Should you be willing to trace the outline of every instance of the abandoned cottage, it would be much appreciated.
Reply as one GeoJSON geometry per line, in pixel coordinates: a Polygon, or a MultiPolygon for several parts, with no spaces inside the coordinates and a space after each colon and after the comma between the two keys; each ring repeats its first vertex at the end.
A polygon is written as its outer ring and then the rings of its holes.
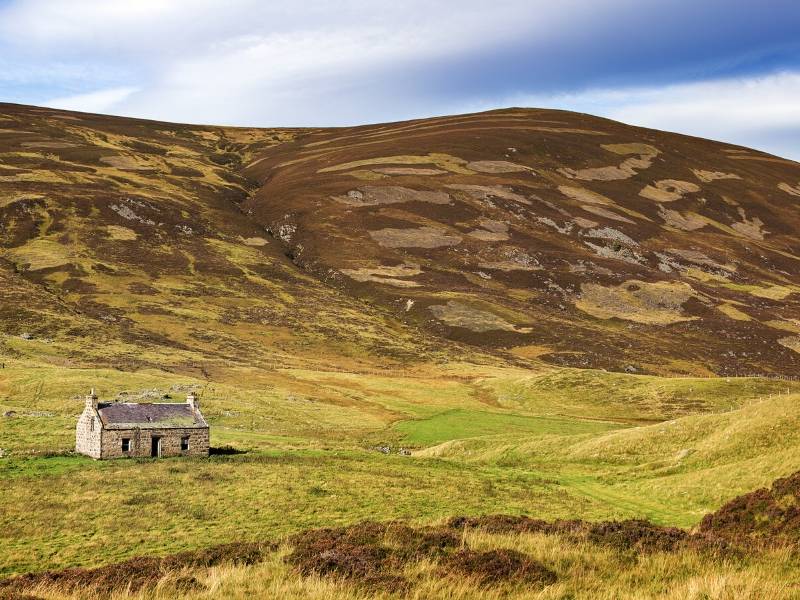
{"type": "Polygon", "coordinates": [[[86,398],[85,405],[76,427],[76,451],[96,459],[132,457],[207,456],[209,452],[209,426],[200,412],[198,396],[193,392],[189,392],[185,403],[150,403],[98,402],[98,398],[93,389],[86,398]]]}

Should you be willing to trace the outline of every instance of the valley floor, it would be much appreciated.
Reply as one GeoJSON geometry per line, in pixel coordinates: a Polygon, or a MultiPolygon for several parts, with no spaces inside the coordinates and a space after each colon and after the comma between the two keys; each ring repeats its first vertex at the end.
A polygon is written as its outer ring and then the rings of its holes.
{"type": "MultiPolygon", "coordinates": [[[[731,498],[800,469],[800,396],[797,383],[762,379],[673,379],[543,367],[539,370],[468,364],[420,365],[404,373],[283,370],[228,374],[213,383],[167,373],[63,368],[31,362],[9,362],[0,374],[0,437],[3,457],[0,461],[0,572],[3,576],[68,567],[93,567],[145,555],[158,556],[230,542],[280,539],[310,528],[402,519],[420,525],[440,522],[454,515],[525,514],[538,518],[597,520],[643,518],[665,525],[689,527],[731,498]],[[127,390],[127,397],[177,395],[195,385],[202,389],[203,409],[212,426],[213,455],[207,459],[127,460],[100,462],[71,454],[74,423],[86,384],[97,385],[107,398],[127,390]]],[[[622,575],[618,586],[639,586],[640,597],[701,597],[691,590],[739,590],[743,598],[782,568],[766,556],[734,566],[723,561],[687,555],[647,559],[622,575]]],[[[619,597],[610,583],[617,559],[602,550],[567,545],[543,536],[485,537],[477,545],[521,548],[542,557],[558,545],[555,570],[581,574],[581,582],[562,583],[543,589],[540,598],[619,597]]],[[[298,577],[285,567],[280,550],[256,567],[219,567],[201,575],[209,597],[246,597],[257,585],[286,597],[358,598],[358,591],[340,583],[298,577]]],[[[469,597],[470,589],[457,581],[437,581],[433,565],[420,563],[418,597],[469,597]]]]}

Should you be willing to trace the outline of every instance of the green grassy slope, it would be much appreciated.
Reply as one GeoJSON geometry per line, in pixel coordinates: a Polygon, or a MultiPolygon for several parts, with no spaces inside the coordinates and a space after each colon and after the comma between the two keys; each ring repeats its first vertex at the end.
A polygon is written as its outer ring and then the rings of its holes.
{"type": "Polygon", "coordinates": [[[372,519],[437,520],[453,514],[521,513],[550,518],[615,518],[647,516],[663,523],[687,525],[732,496],[797,468],[797,434],[789,430],[798,415],[791,410],[797,396],[776,396],[759,402],[760,395],[781,392],[787,384],[777,381],[664,379],[563,370],[504,368],[453,363],[446,367],[425,366],[400,374],[308,370],[232,373],[228,382],[214,382],[156,371],[129,373],[108,369],[78,369],[15,362],[0,371],[0,411],[0,435],[5,455],[0,461],[0,536],[3,573],[110,562],[138,554],[159,554],[234,540],[270,537],[310,527],[372,519]],[[202,460],[125,461],[101,462],[70,455],[75,417],[82,407],[81,393],[87,381],[94,382],[107,398],[119,393],[169,395],[180,398],[190,386],[201,386],[204,411],[212,426],[212,446],[233,446],[243,453],[202,460]],[[597,420],[597,386],[657,396],[658,403],[631,402],[627,419],[597,420]],[[687,402],[679,412],[692,415],[650,426],[635,426],[660,414],[666,419],[700,385],[725,387],[725,413],[711,392],[700,416],[696,401],[687,402]],[[571,414],[552,408],[563,391],[553,381],[569,381],[574,396],[571,414]],[[509,409],[504,390],[517,389],[524,380],[533,403],[517,402],[509,409]],[[665,413],[653,412],[664,405],[664,388],[674,395],[665,413]],[[397,454],[400,446],[415,448],[411,456],[397,454]],[[388,456],[375,449],[385,444],[392,448],[388,456]]]}

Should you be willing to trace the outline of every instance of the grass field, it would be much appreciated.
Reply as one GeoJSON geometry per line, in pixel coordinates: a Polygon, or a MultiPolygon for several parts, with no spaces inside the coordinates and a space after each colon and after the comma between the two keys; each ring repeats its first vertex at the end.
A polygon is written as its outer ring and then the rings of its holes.
{"type": "Polygon", "coordinates": [[[562,600],[762,600],[766,598],[785,600],[796,598],[800,579],[800,567],[797,554],[786,550],[773,550],[745,558],[721,557],[695,552],[632,553],[556,535],[491,533],[481,530],[467,530],[457,543],[486,560],[496,552],[517,552],[549,572],[554,580],[548,585],[527,581],[487,581],[480,574],[462,570],[446,571],[439,561],[426,558],[408,562],[398,573],[410,584],[400,591],[367,585],[357,579],[299,575],[288,561],[292,552],[288,545],[280,545],[254,565],[221,564],[206,568],[172,568],[161,573],[157,585],[137,592],[122,591],[111,593],[89,589],[65,590],[63,585],[41,584],[30,590],[39,598],[50,600],[98,600],[102,598],[171,600],[176,597],[218,599],[275,598],[325,600],[364,600],[373,598],[456,599],[484,598],[491,600],[511,599],[562,600]]]}
{"type": "Polygon", "coordinates": [[[749,379],[668,379],[549,368],[529,369],[451,363],[445,368],[422,365],[398,372],[353,372],[295,369],[227,373],[218,383],[157,371],[130,373],[107,369],[76,369],[12,360],[0,372],[0,444],[5,455],[0,460],[0,571],[3,575],[53,568],[107,564],[137,555],[159,555],[236,540],[271,539],[312,527],[350,524],[365,519],[434,522],[455,514],[528,514],[544,518],[604,519],[646,517],[663,524],[689,526],[731,497],[800,468],[800,435],[794,426],[800,416],[796,383],[749,379]],[[74,424],[87,386],[95,385],[106,399],[121,393],[167,395],[179,402],[193,385],[202,390],[202,407],[212,426],[212,447],[231,447],[238,453],[214,455],[208,459],[131,460],[100,462],[71,454],[74,424]],[[398,454],[400,446],[413,449],[411,457],[398,454]]]}

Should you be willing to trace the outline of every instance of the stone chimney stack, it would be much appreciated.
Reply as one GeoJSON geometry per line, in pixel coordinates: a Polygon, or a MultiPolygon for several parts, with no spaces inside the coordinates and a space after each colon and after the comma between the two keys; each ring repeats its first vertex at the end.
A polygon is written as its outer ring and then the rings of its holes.
{"type": "Polygon", "coordinates": [[[195,392],[192,391],[187,394],[187,401],[186,399],[188,405],[195,409],[199,409],[199,398],[195,392]]]}
{"type": "Polygon", "coordinates": [[[88,408],[97,409],[98,403],[98,397],[96,393],[94,388],[92,388],[89,394],[85,397],[86,407],[88,408]]]}

